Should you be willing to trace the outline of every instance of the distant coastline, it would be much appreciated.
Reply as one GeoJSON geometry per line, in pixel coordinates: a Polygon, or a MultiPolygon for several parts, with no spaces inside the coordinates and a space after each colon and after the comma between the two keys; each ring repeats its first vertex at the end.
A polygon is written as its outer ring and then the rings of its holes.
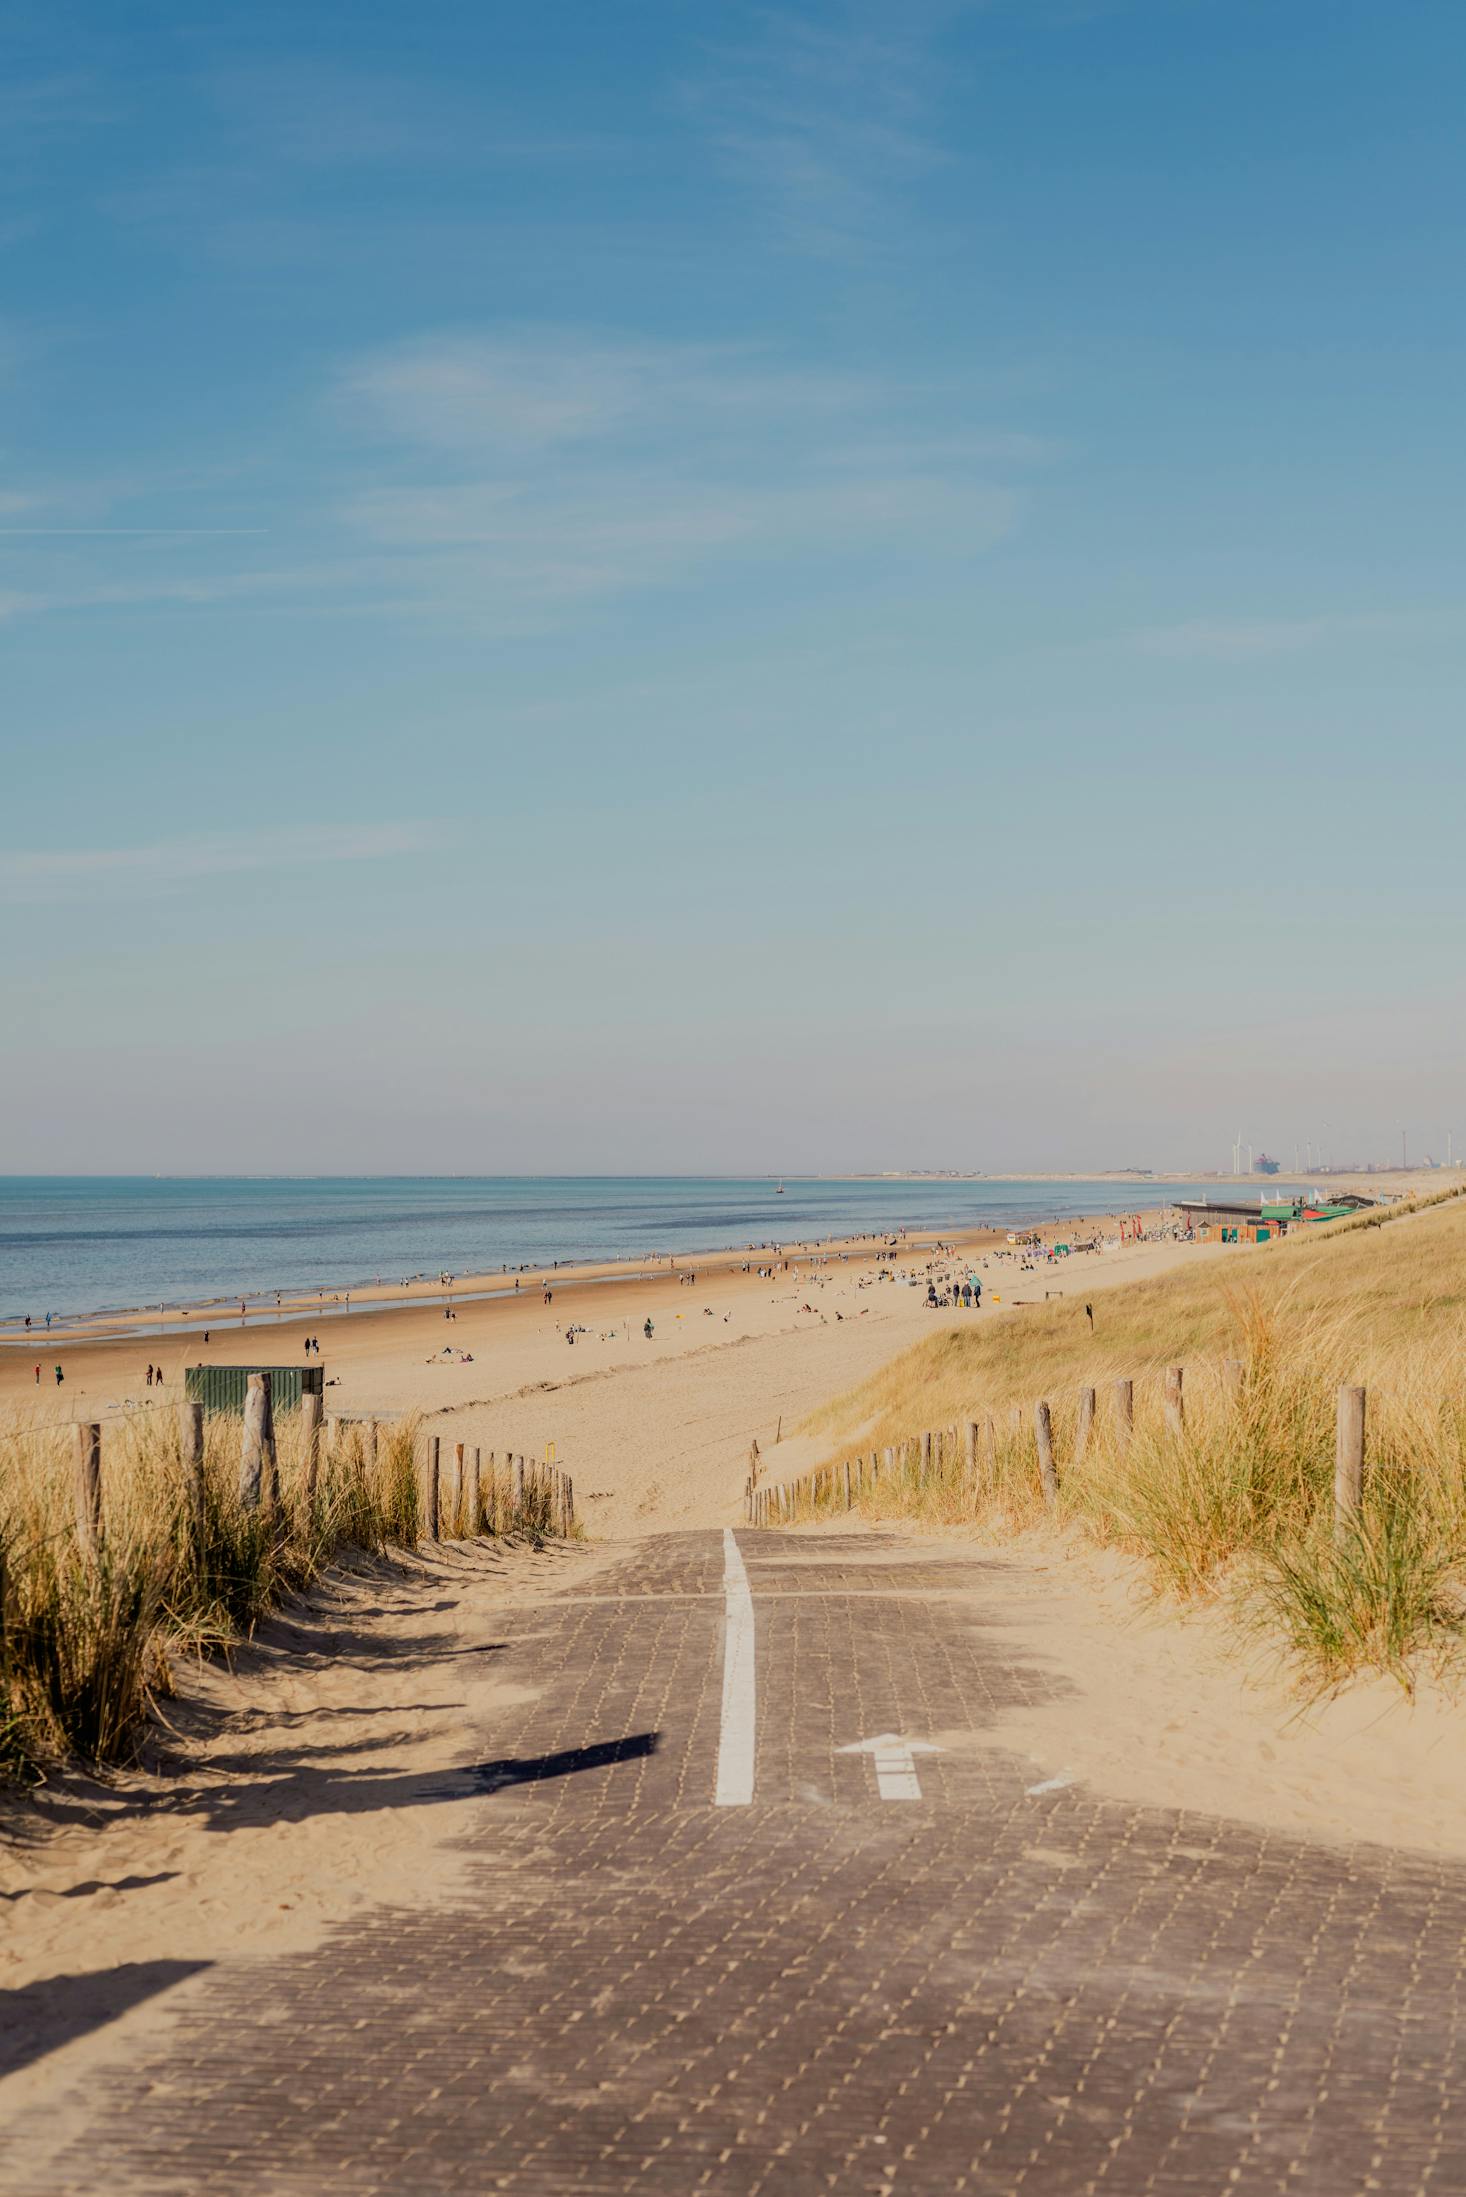
{"type": "MultiPolygon", "coordinates": [[[[442,1274],[476,1277],[483,1292],[522,1276],[571,1267],[631,1272],[668,1258],[705,1259],[780,1244],[846,1241],[892,1233],[961,1235],[1163,1207],[1188,1190],[1197,1197],[1287,1191],[1306,1178],[1116,1174],[1085,1176],[1056,1172],[1040,1175],[785,1176],[781,1195],[773,1177],[616,1177],[0,1178],[0,1341],[13,1345],[75,1330],[78,1323],[121,1322],[133,1327],[189,1308],[218,1320],[277,1311],[277,1302],[324,1308],[336,1297],[401,1302],[404,1281],[431,1293],[442,1274]]],[[[1448,1173],[1327,1178],[1333,1186],[1441,1187],[1448,1173]]]]}

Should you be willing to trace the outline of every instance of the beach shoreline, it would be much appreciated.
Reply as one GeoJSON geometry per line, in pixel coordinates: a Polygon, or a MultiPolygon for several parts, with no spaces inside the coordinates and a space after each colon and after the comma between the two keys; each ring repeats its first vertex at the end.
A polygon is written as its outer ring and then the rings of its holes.
{"type": "MultiPolygon", "coordinates": [[[[190,1290],[179,1274],[154,1297],[99,1296],[84,1306],[26,1314],[24,1306],[0,1317],[0,1366],[8,1355],[109,1338],[146,1342],[186,1333],[264,1332],[300,1317],[324,1323],[366,1309],[509,1298],[552,1277],[564,1286],[627,1280],[652,1281],[677,1266],[724,1267],[762,1253],[803,1258],[879,1244],[923,1245],[940,1239],[977,1245],[1015,1228],[1082,1230],[1133,1207],[1119,1196],[1097,1196],[1080,1211],[1035,1211],[1033,1199],[958,1218],[942,1214],[881,1217],[877,1225],[810,1225],[827,1216],[790,1210],[788,1230],[777,1239],[771,1232],[779,1211],[758,1214],[769,1235],[739,1232],[671,1244],[654,1251],[592,1250],[555,1254],[548,1243],[534,1256],[455,1266],[449,1257],[389,1280],[385,1258],[376,1268],[280,1283],[232,1277],[190,1290]]],[[[790,1178],[792,1182],[910,1183],[916,1190],[947,1182],[1025,1190],[1066,1184],[1150,1193],[1136,1202],[1141,1215],[1159,1222],[1173,1204],[1156,1192],[1177,1182],[1217,1197],[1289,1193],[1288,1182],[1259,1178],[1204,1181],[1180,1176],[1084,1177],[1056,1173],[1048,1176],[904,1175],[790,1178]]],[[[1441,1187],[1443,1171],[1401,1174],[1388,1185],[1378,1176],[1337,1176],[1330,1186],[1392,1197],[1441,1187]]],[[[566,1213],[566,1233],[584,1232],[584,1216],[566,1213]]],[[[38,1289],[43,1307],[49,1292],[43,1282],[38,1289]]]]}
{"type": "MultiPolygon", "coordinates": [[[[669,1275],[741,1269],[749,1262],[874,1257],[883,1252],[922,1252],[939,1244],[968,1249],[1003,1243],[1014,1229],[1001,1225],[968,1227],[903,1226],[823,1237],[804,1235],[624,1258],[550,1259],[456,1274],[414,1275],[399,1282],[326,1283],[310,1288],[197,1296],[170,1303],[104,1309],[56,1316],[49,1327],[36,1320],[28,1330],[14,1319],[0,1322],[0,1352],[113,1340],[138,1341],[191,1333],[272,1333],[298,1321],[316,1322],[417,1307],[516,1300],[535,1290],[654,1282],[669,1275]]],[[[1119,1210],[1058,1216],[1024,1225],[1018,1232],[1086,1231],[1119,1224],[1119,1210]]],[[[1169,1205],[1141,1208],[1141,1217],[1161,1221],[1169,1205]]]]}
{"type": "Polygon", "coordinates": [[[0,1419],[8,1431],[100,1423],[104,1468],[110,1427],[141,1412],[177,1413],[188,1365],[319,1365],[328,1422],[414,1418],[447,1445],[552,1460],[574,1478],[577,1515],[594,1538],[737,1523],[754,1439],[775,1478],[793,1477],[808,1465],[802,1421],[869,1379],[909,1346],[940,1332],[1024,1316],[1023,1306],[1064,1294],[1082,1321],[1087,1301],[1176,1265],[1226,1257],[1222,1247],[1154,1239],[1033,1263],[989,1232],[946,1255],[908,1240],[893,1263],[874,1244],[767,1265],[756,1258],[681,1264],[640,1280],[622,1275],[596,1285],[550,1275],[550,1302],[540,1288],[448,1307],[424,1302],[352,1311],[330,1325],[304,1314],[212,1337],[206,1351],[186,1332],[163,1339],[102,1338],[0,1359],[0,1419]],[[979,1273],[984,1283],[982,1310],[928,1305],[926,1274],[979,1273]],[[305,1339],[319,1333],[320,1357],[304,1358],[305,1339]]]}

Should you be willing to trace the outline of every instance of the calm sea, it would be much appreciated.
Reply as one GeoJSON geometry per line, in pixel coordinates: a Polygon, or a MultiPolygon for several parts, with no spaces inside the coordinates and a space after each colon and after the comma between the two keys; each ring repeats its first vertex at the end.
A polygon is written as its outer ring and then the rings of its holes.
{"type": "Polygon", "coordinates": [[[233,1298],[273,1301],[273,1292],[347,1288],[445,1270],[462,1275],[563,1261],[638,1258],[910,1226],[1012,1225],[1107,1209],[1143,1210],[1205,1186],[1093,1183],[788,1180],[783,1196],[770,1178],[507,1178],[255,1179],[0,1178],[0,1322],[233,1298]]]}

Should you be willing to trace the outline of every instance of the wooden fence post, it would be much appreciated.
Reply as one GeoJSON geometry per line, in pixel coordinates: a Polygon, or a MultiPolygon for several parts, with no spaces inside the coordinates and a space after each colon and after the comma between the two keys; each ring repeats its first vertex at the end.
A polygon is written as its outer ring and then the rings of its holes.
{"type": "Polygon", "coordinates": [[[1082,1461],[1092,1432],[1096,1406],[1096,1391],[1092,1386],[1080,1389],[1074,1455],[1076,1465],[1082,1461]]]}
{"type": "Polygon", "coordinates": [[[363,1423],[360,1429],[360,1450],[363,1473],[375,1475],[378,1459],[378,1424],[376,1420],[370,1419],[363,1423]]]}
{"type": "Polygon", "coordinates": [[[75,1426],[75,1503],[77,1538],[83,1555],[89,1559],[95,1558],[100,1548],[102,1529],[101,1430],[99,1422],[75,1426]]]}
{"type": "Polygon", "coordinates": [[[848,1460],[843,1464],[844,1506],[847,1511],[852,1508],[853,1500],[851,1467],[848,1460]]]}
{"type": "Polygon", "coordinates": [[[933,1454],[933,1436],[929,1429],[921,1434],[919,1460],[919,1484],[924,1484],[930,1476],[933,1454]]]}
{"type": "Polygon", "coordinates": [[[1366,1390],[1363,1386],[1343,1386],[1337,1391],[1336,1462],[1334,1488],[1335,1530],[1341,1533],[1357,1517],[1363,1498],[1365,1455],[1366,1390]]]}
{"type": "Polygon", "coordinates": [[[1184,1430],[1184,1367],[1174,1366],[1167,1369],[1165,1377],[1165,1407],[1167,1419],[1173,1431],[1179,1433],[1184,1430]]]}
{"type": "Polygon", "coordinates": [[[483,1519],[481,1449],[476,1445],[469,1453],[468,1517],[466,1531],[472,1537],[477,1537],[482,1533],[483,1519]]]}
{"type": "Polygon", "coordinates": [[[453,1446],[453,1461],[450,1506],[447,1522],[447,1538],[456,1538],[462,1535],[462,1518],[466,1479],[466,1445],[462,1442],[455,1442],[453,1446]]]}
{"type": "Polygon", "coordinates": [[[969,1491],[976,1487],[979,1431],[977,1421],[966,1423],[965,1434],[965,1476],[969,1491]]]}
{"type": "Polygon", "coordinates": [[[1040,1400],[1034,1406],[1034,1421],[1041,1483],[1045,1502],[1051,1507],[1057,1502],[1059,1485],[1053,1450],[1050,1406],[1046,1400],[1040,1400]]]}
{"type": "Polygon", "coordinates": [[[202,1401],[184,1400],[178,1408],[181,1459],[188,1487],[191,1511],[198,1531],[202,1533],[206,1518],[204,1463],[204,1413],[202,1401]]]}
{"type": "Polygon", "coordinates": [[[1134,1384],[1131,1378],[1119,1378],[1112,1383],[1113,1405],[1118,1434],[1122,1443],[1127,1440],[1133,1430],[1134,1416],[1134,1384]]]}
{"type": "Polygon", "coordinates": [[[524,1504],[524,1488],[525,1470],[523,1456],[517,1454],[512,1457],[511,1472],[511,1522],[517,1527],[522,1525],[522,1515],[524,1504]]]}
{"type": "Polygon", "coordinates": [[[271,1393],[271,1377],[268,1371],[248,1374],[243,1417],[239,1487],[239,1499],[245,1508],[278,1507],[279,1488],[271,1393]]]}
{"type": "Polygon", "coordinates": [[[426,1537],[434,1542],[440,1540],[440,1437],[431,1436],[426,1439],[425,1500],[424,1524],[426,1537]]]}
{"type": "Polygon", "coordinates": [[[320,1396],[310,1391],[304,1391],[301,1398],[301,1435],[307,1499],[313,1501],[316,1493],[319,1475],[321,1440],[322,1400],[320,1396]]]}

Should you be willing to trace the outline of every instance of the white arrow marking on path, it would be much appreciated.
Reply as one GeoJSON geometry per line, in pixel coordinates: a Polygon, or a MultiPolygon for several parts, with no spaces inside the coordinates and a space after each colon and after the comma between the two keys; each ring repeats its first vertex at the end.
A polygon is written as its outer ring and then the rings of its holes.
{"type": "Polygon", "coordinates": [[[922,1796],[913,1758],[918,1754],[934,1754],[944,1751],[934,1743],[908,1739],[898,1734],[886,1733],[841,1747],[837,1751],[843,1754],[865,1753],[873,1756],[879,1794],[883,1800],[920,1800],[922,1796]]]}
{"type": "Polygon", "coordinates": [[[725,1611],[723,1685],[715,1796],[715,1806],[749,1805],[753,1798],[755,1714],[755,1646],[753,1605],[746,1570],[732,1529],[724,1529],[725,1570],[724,1575],[725,1611]]]}

